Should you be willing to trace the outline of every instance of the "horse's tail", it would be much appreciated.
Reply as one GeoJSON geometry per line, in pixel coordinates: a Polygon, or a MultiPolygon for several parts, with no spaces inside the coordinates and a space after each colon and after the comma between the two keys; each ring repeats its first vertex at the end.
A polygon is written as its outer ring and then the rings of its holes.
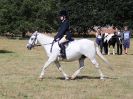
{"type": "Polygon", "coordinates": [[[95,43],[96,48],[96,52],[99,57],[107,64],[109,68],[113,70],[111,65],[107,59],[103,56],[99,49],[98,45],[95,43]]]}

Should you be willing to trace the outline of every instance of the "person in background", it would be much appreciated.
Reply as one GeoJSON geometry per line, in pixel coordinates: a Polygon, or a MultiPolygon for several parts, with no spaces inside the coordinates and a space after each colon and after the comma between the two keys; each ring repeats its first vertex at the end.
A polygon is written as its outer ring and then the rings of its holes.
{"type": "Polygon", "coordinates": [[[99,27],[96,32],[96,42],[97,44],[100,48],[101,54],[102,52],[102,48],[103,44],[102,39],[101,29],[99,27]]]}
{"type": "Polygon", "coordinates": [[[119,29],[121,28],[116,28],[117,40],[117,53],[118,55],[122,55],[122,45],[123,35],[122,37],[123,34],[121,30],[119,29]]]}
{"type": "Polygon", "coordinates": [[[105,41],[106,36],[109,34],[107,33],[102,32],[102,47],[103,51],[102,54],[107,55],[108,53],[108,44],[107,40],[105,41]]]}
{"type": "Polygon", "coordinates": [[[128,26],[124,26],[123,36],[123,40],[124,52],[126,54],[128,54],[128,50],[130,47],[130,41],[131,33],[128,29],[128,26]]]}

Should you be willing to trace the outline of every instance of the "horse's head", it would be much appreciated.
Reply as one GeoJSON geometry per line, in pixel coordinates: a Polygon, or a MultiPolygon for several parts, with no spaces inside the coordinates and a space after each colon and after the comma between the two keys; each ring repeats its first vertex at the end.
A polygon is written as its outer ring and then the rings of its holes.
{"type": "Polygon", "coordinates": [[[37,37],[38,35],[37,31],[33,33],[30,38],[27,45],[27,47],[30,51],[37,43],[37,37]]]}

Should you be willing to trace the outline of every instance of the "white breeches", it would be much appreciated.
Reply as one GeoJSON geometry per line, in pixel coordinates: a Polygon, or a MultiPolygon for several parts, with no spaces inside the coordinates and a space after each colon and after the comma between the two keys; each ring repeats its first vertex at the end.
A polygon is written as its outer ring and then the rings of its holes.
{"type": "Polygon", "coordinates": [[[60,39],[59,44],[64,43],[69,40],[66,39],[66,36],[65,36],[60,39]]]}

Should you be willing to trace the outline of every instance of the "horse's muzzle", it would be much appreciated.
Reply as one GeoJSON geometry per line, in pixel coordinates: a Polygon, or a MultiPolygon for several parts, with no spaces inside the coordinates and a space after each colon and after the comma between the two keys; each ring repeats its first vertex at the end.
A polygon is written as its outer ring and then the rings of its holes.
{"type": "Polygon", "coordinates": [[[27,49],[30,50],[31,50],[33,46],[31,44],[27,44],[27,49]]]}

